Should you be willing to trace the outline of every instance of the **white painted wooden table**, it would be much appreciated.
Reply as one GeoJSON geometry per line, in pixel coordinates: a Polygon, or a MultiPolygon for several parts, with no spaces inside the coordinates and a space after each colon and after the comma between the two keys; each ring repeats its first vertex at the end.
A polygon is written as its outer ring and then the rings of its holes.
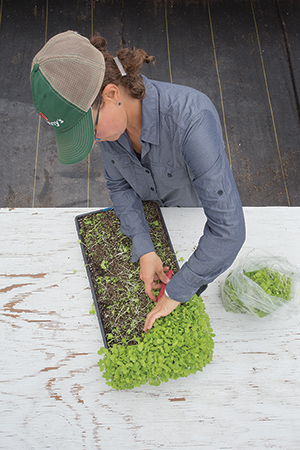
{"type": "MultiPolygon", "coordinates": [[[[264,320],[225,312],[221,302],[219,284],[224,275],[211,284],[203,295],[212,326],[216,334],[214,360],[203,372],[153,387],[147,385],[131,391],[115,391],[106,386],[97,365],[98,357],[97,352],[102,343],[97,317],[89,315],[92,298],[75,230],[74,217],[89,209],[0,209],[1,239],[0,279],[1,331],[0,450],[54,449],[90,450],[123,449],[151,450],[156,448],[171,449],[262,449],[269,448],[291,450],[300,449],[300,313],[285,321],[268,318],[264,320]]],[[[241,254],[255,247],[266,248],[300,265],[300,208],[245,208],[247,227],[247,240],[241,254]]],[[[201,234],[205,220],[202,209],[165,209],[164,214],[173,243],[179,257],[187,258],[201,234]]]]}

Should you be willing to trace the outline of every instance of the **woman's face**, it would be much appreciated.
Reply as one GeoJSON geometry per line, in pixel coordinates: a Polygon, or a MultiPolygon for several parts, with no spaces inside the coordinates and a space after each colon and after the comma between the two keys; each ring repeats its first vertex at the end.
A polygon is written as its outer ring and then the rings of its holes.
{"type": "MultiPolygon", "coordinates": [[[[114,93],[108,93],[108,95],[104,94],[102,103],[100,107],[99,112],[98,121],[96,129],[96,138],[102,141],[114,141],[118,139],[125,131],[127,127],[127,117],[126,112],[122,104],[119,105],[119,101],[116,97],[114,93]]],[[[92,110],[94,124],[96,119],[97,108],[93,109],[92,110]]]]}

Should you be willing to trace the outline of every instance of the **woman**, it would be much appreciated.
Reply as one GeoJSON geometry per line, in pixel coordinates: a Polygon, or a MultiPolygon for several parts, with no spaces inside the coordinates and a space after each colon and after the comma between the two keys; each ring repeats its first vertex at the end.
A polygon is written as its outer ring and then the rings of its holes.
{"type": "Polygon", "coordinates": [[[131,238],[133,244],[132,261],[140,260],[140,276],[145,285],[145,291],[150,298],[155,300],[152,289],[160,287],[161,283],[168,283],[165,294],[147,316],[144,328],[145,333],[150,329],[157,318],[168,315],[182,302],[186,302],[196,293],[200,294],[211,282],[232,264],[245,239],[245,226],[241,203],[225,152],[220,121],[214,106],[205,95],[191,88],[149,80],[140,74],[143,64],[155,60],[140,49],[120,49],[115,58],[107,52],[107,41],[100,36],[94,36],[90,42],[75,32],[66,32],[53,37],[35,57],[32,64],[31,81],[35,106],[39,112],[55,130],[60,162],[69,164],[80,161],[90,152],[94,141],[99,141],[104,161],[107,185],[116,213],[120,219],[122,232],[131,238]],[[151,200],[162,206],[172,206],[203,207],[207,220],[203,233],[193,254],[171,281],[167,279],[163,263],[156,254],[150,237],[142,206],[143,200],[151,200]]]}

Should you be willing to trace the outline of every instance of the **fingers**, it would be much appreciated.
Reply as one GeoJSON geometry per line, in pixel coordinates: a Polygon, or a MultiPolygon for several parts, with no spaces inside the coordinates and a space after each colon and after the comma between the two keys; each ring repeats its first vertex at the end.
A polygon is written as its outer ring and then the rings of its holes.
{"type": "Polygon", "coordinates": [[[144,283],[145,287],[145,292],[154,302],[156,299],[151,290],[160,289],[162,285],[161,283],[168,283],[169,280],[164,271],[169,269],[167,266],[163,267],[161,260],[156,254],[155,252],[150,252],[140,257],[140,277],[144,283]],[[156,281],[160,281],[157,284],[156,281]]]}
{"type": "Polygon", "coordinates": [[[167,276],[165,272],[169,270],[169,267],[162,267],[160,268],[162,269],[157,271],[157,275],[161,282],[165,284],[167,284],[170,280],[167,276]]]}
{"type": "MultiPolygon", "coordinates": [[[[169,269],[169,267],[168,266],[164,266],[163,268],[163,272],[167,272],[169,269]]],[[[160,278],[157,274],[155,274],[154,279],[155,280],[157,281],[161,279],[160,278]]]]}
{"type": "MultiPolygon", "coordinates": [[[[156,298],[153,292],[154,291],[159,291],[162,287],[164,284],[161,282],[148,280],[148,282],[144,282],[145,289],[145,293],[154,301],[157,301],[157,297],[156,298]]],[[[160,292],[156,292],[157,296],[160,292]]],[[[168,281],[170,281],[169,278],[168,281]]]]}
{"type": "Polygon", "coordinates": [[[151,300],[156,301],[156,298],[152,291],[152,289],[156,289],[154,288],[152,288],[152,282],[150,281],[146,283],[145,284],[145,293],[148,295],[151,300]]]}
{"type": "Polygon", "coordinates": [[[152,327],[156,319],[160,317],[159,315],[157,316],[154,314],[149,313],[147,316],[144,327],[144,329],[143,329],[145,333],[149,333],[148,332],[152,327]]]}
{"type": "Polygon", "coordinates": [[[146,320],[144,326],[144,332],[148,332],[152,327],[156,319],[167,316],[170,313],[181,303],[166,297],[164,294],[157,304],[149,314],[147,315],[146,320]]]}
{"type": "MultiPolygon", "coordinates": [[[[158,318],[163,317],[163,313],[162,315],[161,311],[155,311],[153,310],[147,315],[143,331],[146,333],[151,329],[154,323],[158,318]]],[[[156,308],[155,306],[154,310],[156,308]]]]}

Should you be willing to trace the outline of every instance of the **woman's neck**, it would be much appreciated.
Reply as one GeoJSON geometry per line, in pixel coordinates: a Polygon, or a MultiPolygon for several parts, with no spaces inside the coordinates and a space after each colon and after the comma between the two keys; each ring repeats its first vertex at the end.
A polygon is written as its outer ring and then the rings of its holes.
{"type": "Polygon", "coordinates": [[[132,99],[127,103],[127,107],[126,108],[128,121],[127,126],[127,131],[131,134],[138,135],[136,134],[140,135],[141,131],[142,123],[142,101],[137,99],[132,99]]]}
{"type": "Polygon", "coordinates": [[[123,102],[124,100],[124,105],[126,109],[127,117],[127,126],[126,130],[129,137],[132,143],[133,147],[137,152],[141,152],[141,148],[140,140],[142,124],[142,100],[135,99],[130,96],[125,96],[123,102]]]}

